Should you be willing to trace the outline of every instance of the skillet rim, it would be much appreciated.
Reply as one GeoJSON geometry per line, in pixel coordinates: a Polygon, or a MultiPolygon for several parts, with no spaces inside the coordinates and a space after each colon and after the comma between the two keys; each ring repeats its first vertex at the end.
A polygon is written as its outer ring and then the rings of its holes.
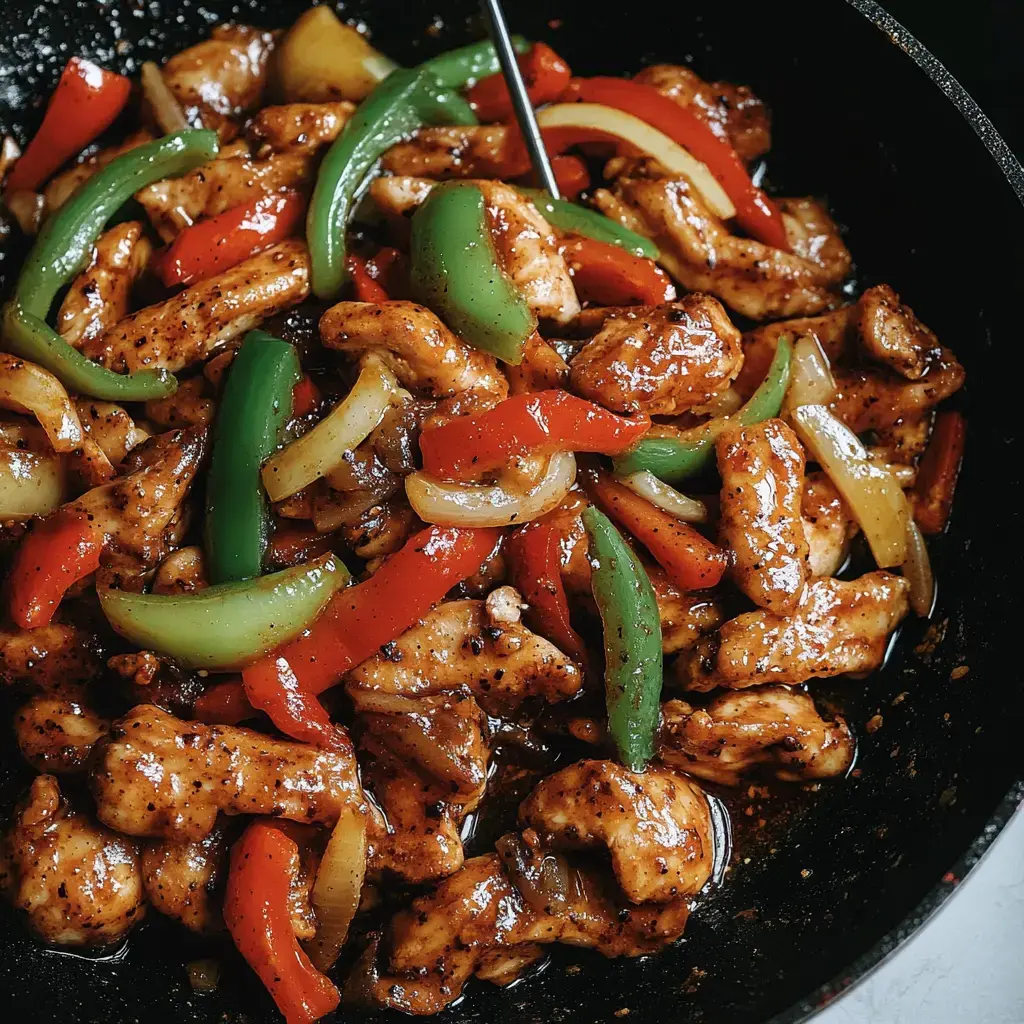
{"type": "MultiPolygon", "coordinates": [[[[771,1019],[765,1024],[801,1024],[816,1016],[829,1005],[866,980],[880,967],[898,954],[909,939],[927,924],[981,861],[1016,812],[1024,813],[1024,777],[1013,783],[979,833],[961,856],[909,914],[864,953],[852,961],[847,968],[771,1019]]],[[[1024,206],[1024,167],[992,122],[961,83],[923,43],[875,0],[845,0],[848,4],[905,53],[953,105],[978,136],[1020,202],[1024,206]]]]}

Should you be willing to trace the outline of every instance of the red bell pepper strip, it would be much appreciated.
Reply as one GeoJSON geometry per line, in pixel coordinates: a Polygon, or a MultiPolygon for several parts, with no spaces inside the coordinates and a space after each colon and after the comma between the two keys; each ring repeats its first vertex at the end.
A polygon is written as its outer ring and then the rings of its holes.
{"type": "Polygon", "coordinates": [[[529,613],[535,621],[538,631],[577,663],[586,665],[587,653],[584,642],[571,623],[569,606],[561,575],[560,542],[558,531],[552,526],[539,522],[518,530],[511,539],[509,549],[514,584],[530,607],[529,613]]]}
{"type": "Polygon", "coordinates": [[[620,78],[597,77],[573,80],[567,90],[565,100],[595,103],[616,108],[640,118],[675,141],[708,167],[736,206],[736,220],[752,237],[774,248],[789,250],[789,245],[779,210],[761,189],[754,186],[742,161],[728,142],[716,135],[712,128],[691,109],[658,92],[653,86],[620,78]]]}
{"type": "Polygon", "coordinates": [[[237,265],[253,255],[289,237],[301,225],[305,207],[305,198],[297,192],[284,192],[264,196],[254,202],[233,207],[218,215],[198,222],[181,231],[158,261],[157,271],[164,286],[190,285],[237,265]]]}
{"type": "Polygon", "coordinates": [[[376,281],[369,273],[367,267],[367,261],[358,255],[350,254],[345,261],[346,269],[350,277],[356,301],[379,304],[388,301],[389,297],[383,286],[376,281]]]}
{"type": "MultiPolygon", "coordinates": [[[[528,52],[519,56],[518,61],[531,103],[535,106],[554,101],[560,97],[570,82],[571,70],[565,61],[551,48],[543,43],[535,43],[528,52]]],[[[515,115],[506,81],[503,74],[497,73],[480,79],[465,93],[475,113],[481,122],[511,121],[515,115]]]]}
{"type": "Polygon", "coordinates": [[[673,300],[677,297],[675,287],[668,275],[651,260],[633,254],[620,247],[589,238],[577,238],[565,243],[561,249],[572,274],[574,287],[580,300],[602,306],[655,305],[673,300]]]}
{"type": "Polygon", "coordinates": [[[651,419],[645,415],[627,418],[611,412],[596,404],[560,390],[549,390],[513,396],[483,414],[456,418],[443,425],[424,430],[419,438],[424,470],[437,477],[457,479],[480,475],[506,465],[511,458],[528,454],[548,454],[563,450],[616,454],[626,450],[648,431],[651,419]]]}
{"type": "Polygon", "coordinates": [[[288,1024],[312,1024],[336,1008],[340,1000],[339,992],[332,982],[315,968],[299,944],[292,929],[289,905],[290,872],[298,854],[297,844],[279,828],[265,821],[255,819],[232,848],[223,911],[225,923],[236,947],[267,988],[288,1024]]]}
{"type": "Polygon", "coordinates": [[[51,97],[40,128],[8,176],[7,191],[36,190],[53,172],[78,153],[112,123],[127,103],[132,88],[129,78],[104,70],[90,61],[74,56],[69,60],[51,97]]]}
{"type": "Polygon", "coordinates": [[[382,247],[367,263],[367,274],[381,285],[390,298],[406,298],[410,294],[408,261],[405,256],[399,249],[391,247],[382,247]]]}
{"type": "Polygon", "coordinates": [[[316,696],[337,683],[344,672],[365,660],[413,625],[454,586],[477,571],[501,537],[501,530],[430,526],[414,536],[364,583],[338,591],[322,614],[301,637],[243,670],[246,693],[253,705],[267,712],[276,726],[290,736],[309,736],[307,695],[316,696]]]}
{"type": "Polygon", "coordinates": [[[307,375],[303,375],[295,385],[292,391],[292,418],[301,418],[311,414],[317,410],[322,400],[322,394],[314,381],[307,375]]]}
{"type": "Polygon", "coordinates": [[[702,536],[698,531],[642,498],[603,472],[587,471],[582,476],[587,493],[606,514],[625,528],[644,545],[674,583],[685,591],[701,590],[713,587],[719,583],[727,567],[726,552],[702,536]]]}
{"type": "Polygon", "coordinates": [[[571,155],[557,155],[552,158],[551,163],[555,179],[560,191],[562,198],[572,200],[590,186],[591,180],[589,171],[585,162],[579,157],[571,155]]]}
{"type": "Polygon", "coordinates": [[[37,524],[22,542],[16,554],[10,576],[10,614],[15,623],[26,630],[48,625],[65,593],[74,584],[98,569],[105,538],[103,532],[86,513],[69,510],[60,510],[37,524]]]}
{"type": "Polygon", "coordinates": [[[214,684],[206,689],[195,702],[193,710],[194,719],[209,724],[237,725],[242,722],[255,717],[258,713],[247,700],[240,676],[234,677],[214,684]]]}
{"type": "Polygon", "coordinates": [[[943,533],[948,521],[964,452],[966,424],[963,416],[957,411],[944,411],[938,414],[926,452],[921,461],[915,488],[914,517],[923,533],[933,535],[943,533]]]}

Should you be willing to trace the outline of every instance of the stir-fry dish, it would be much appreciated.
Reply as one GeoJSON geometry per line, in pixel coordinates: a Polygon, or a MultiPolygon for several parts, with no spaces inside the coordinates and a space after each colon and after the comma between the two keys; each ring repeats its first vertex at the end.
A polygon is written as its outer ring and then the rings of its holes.
{"type": "Polygon", "coordinates": [[[856,289],[850,251],[821,201],[768,194],[761,162],[770,145],[769,111],[748,87],[704,80],[686,66],[649,66],[633,77],[580,77],[543,41],[515,42],[562,197],[538,190],[492,45],[479,43],[400,68],[322,5],[282,33],[229,23],[162,65],[144,63],[138,83],[78,57],[68,62],[34,138],[3,145],[5,243],[31,246],[3,304],[0,362],[0,540],[6,563],[0,665],[20,755],[38,774],[2,823],[0,890],[43,944],[92,950],[119,946],[144,919],[163,914],[211,941],[199,988],[235,946],[290,1024],[315,1021],[343,1002],[431,1015],[458,999],[470,978],[508,986],[558,942],[620,958],[654,953],[679,939],[693,909],[712,899],[732,856],[723,795],[743,784],[841,784],[856,756],[853,726],[815,700],[815,680],[876,670],[903,618],[930,615],[934,588],[925,538],[945,529],[964,443],[963,417],[941,406],[965,381],[959,361],[887,283],[856,289]]]}

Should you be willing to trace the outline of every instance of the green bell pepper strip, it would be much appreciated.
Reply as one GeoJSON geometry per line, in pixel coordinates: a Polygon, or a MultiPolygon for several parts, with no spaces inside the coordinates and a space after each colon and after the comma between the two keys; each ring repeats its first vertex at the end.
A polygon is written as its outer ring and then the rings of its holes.
{"type": "MultiPolygon", "coordinates": [[[[454,50],[448,51],[428,60],[420,65],[421,69],[433,75],[444,87],[464,88],[470,81],[500,72],[500,65],[493,43],[489,41],[481,41],[454,50]]],[[[515,35],[510,38],[516,52],[522,54],[530,51],[531,45],[524,37],[515,35]]]]}
{"type": "Polygon", "coordinates": [[[470,183],[451,181],[435,187],[412,217],[410,240],[411,265],[410,282],[417,297],[440,315],[447,325],[466,342],[514,365],[522,361],[524,343],[538,325],[532,310],[499,265],[487,221],[484,196],[478,187],[470,183]]]}
{"type": "Polygon", "coordinates": [[[654,754],[654,739],[659,717],[663,674],[662,633],[656,596],[648,575],[634,553],[604,513],[592,506],[584,510],[582,517],[588,540],[588,556],[592,569],[592,591],[602,619],[605,655],[605,686],[609,732],[623,764],[632,771],[642,771],[654,754]]]}
{"type": "Polygon", "coordinates": [[[294,639],[315,620],[332,596],[343,586],[350,574],[334,554],[326,554],[314,561],[250,580],[222,584],[189,594],[173,595],[142,594],[105,588],[98,589],[101,607],[114,630],[141,648],[168,655],[189,668],[213,670],[237,670],[294,639]]]}
{"type": "Polygon", "coordinates": [[[256,329],[248,333],[230,367],[214,427],[213,448],[206,492],[205,545],[207,571],[214,585],[259,576],[270,533],[269,503],[260,479],[261,464],[275,451],[292,410],[292,389],[302,375],[294,346],[256,329]]]}
{"type": "Polygon", "coordinates": [[[596,211],[562,199],[554,199],[546,190],[517,186],[517,191],[527,196],[534,204],[542,215],[556,228],[617,246],[637,256],[653,260],[660,259],[660,251],[652,241],[596,211]]]}
{"type": "Polygon", "coordinates": [[[89,360],[60,337],[45,321],[58,291],[86,266],[92,247],[106,224],[137,191],[158,180],[180,176],[216,157],[218,150],[217,133],[207,130],[183,130],[135,148],[114,159],[80,187],[62,207],[45,222],[22,269],[12,298],[3,310],[3,333],[6,350],[47,368],[72,392],[117,402],[167,397],[177,388],[176,378],[163,370],[118,374],[89,360]]]}
{"type": "Polygon", "coordinates": [[[776,350],[765,378],[746,404],[733,415],[717,417],[676,437],[647,437],[613,461],[615,473],[621,477],[644,469],[667,483],[677,483],[705,469],[713,459],[715,441],[726,428],[733,425],[750,426],[779,414],[790,379],[792,348],[791,340],[784,336],[779,338],[776,350]]]}

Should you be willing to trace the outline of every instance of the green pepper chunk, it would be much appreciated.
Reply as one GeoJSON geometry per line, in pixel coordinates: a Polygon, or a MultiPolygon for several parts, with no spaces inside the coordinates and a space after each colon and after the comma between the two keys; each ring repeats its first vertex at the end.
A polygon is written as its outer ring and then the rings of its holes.
{"type": "Polygon", "coordinates": [[[582,519],[588,537],[588,555],[592,569],[592,591],[602,619],[605,656],[605,686],[609,733],[623,764],[632,771],[642,771],[654,754],[654,739],[659,716],[663,674],[662,637],[658,605],[650,579],[634,553],[605,514],[592,505],[583,512],[582,519]]]}
{"type": "Polygon", "coordinates": [[[191,594],[148,595],[100,587],[98,592],[102,609],[115,631],[141,648],[168,655],[189,668],[213,670],[238,669],[296,638],[316,617],[349,576],[347,569],[333,554],[326,554],[315,561],[254,579],[217,585],[191,594]]]}
{"type": "Polygon", "coordinates": [[[211,581],[216,584],[259,576],[269,537],[270,516],[267,498],[260,477],[261,465],[275,451],[292,410],[292,390],[301,375],[295,346],[255,329],[247,334],[229,370],[214,429],[212,456],[206,491],[205,543],[206,563],[211,581]]]}
{"type": "MultiPolygon", "coordinates": [[[[422,63],[419,68],[430,73],[445,87],[462,88],[472,80],[494,74],[500,71],[500,65],[493,43],[489,41],[482,41],[443,53],[422,63]]],[[[529,51],[530,43],[521,36],[516,35],[511,37],[514,49],[521,54],[529,51]]]]}
{"type": "Polygon", "coordinates": [[[660,259],[660,250],[651,240],[621,225],[599,212],[563,199],[554,199],[546,190],[517,186],[517,191],[529,197],[542,215],[556,228],[588,237],[595,240],[615,245],[635,255],[653,260],[660,259]]]}
{"type": "Polygon", "coordinates": [[[478,186],[462,182],[447,182],[433,189],[412,217],[410,242],[411,262],[411,283],[415,294],[441,316],[448,326],[468,343],[514,365],[522,361],[525,341],[537,327],[537,319],[498,263],[487,221],[484,197],[478,186]]]}
{"type": "Polygon", "coordinates": [[[118,374],[88,359],[60,337],[45,321],[58,291],[86,266],[92,247],[105,225],[139,189],[164,178],[180,176],[216,157],[218,150],[217,133],[207,130],[183,130],[146,144],[120,155],[85,182],[43,226],[22,269],[12,298],[3,310],[3,333],[6,350],[47,368],[71,391],[114,402],[140,401],[172,395],[177,385],[175,377],[163,370],[118,374]]]}
{"type": "Polygon", "coordinates": [[[707,468],[713,459],[715,440],[730,425],[750,426],[779,414],[789,382],[791,369],[792,343],[784,336],[779,338],[776,350],[765,378],[746,404],[733,415],[717,417],[676,437],[646,437],[621,456],[614,459],[614,472],[621,476],[644,470],[669,483],[677,483],[707,468]]]}

